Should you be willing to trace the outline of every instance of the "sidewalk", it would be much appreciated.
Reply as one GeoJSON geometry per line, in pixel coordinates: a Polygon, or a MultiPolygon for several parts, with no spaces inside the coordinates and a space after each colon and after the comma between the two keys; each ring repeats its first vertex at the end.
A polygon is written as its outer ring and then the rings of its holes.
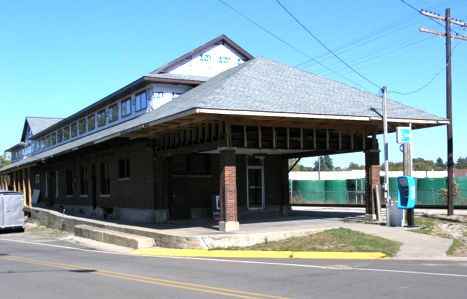
{"type": "MultiPolygon", "coordinates": [[[[300,209],[294,209],[294,215],[286,217],[274,217],[257,220],[240,220],[240,231],[227,233],[218,231],[217,223],[212,221],[196,222],[179,221],[164,224],[120,223],[105,222],[98,220],[76,217],[53,212],[53,224],[60,223],[56,228],[70,230],[72,225],[85,224],[126,233],[154,238],[156,246],[183,249],[201,249],[224,248],[232,246],[248,246],[267,241],[283,240],[287,238],[304,236],[327,229],[342,227],[396,241],[403,243],[401,249],[395,258],[402,259],[446,259],[446,252],[452,244],[452,240],[413,232],[409,228],[391,227],[375,224],[365,224],[358,221],[364,218],[364,209],[354,208],[316,208],[310,210],[300,209]]],[[[47,218],[49,226],[52,222],[52,218],[47,218]]],[[[454,258],[463,260],[467,258],[454,258]]]]}

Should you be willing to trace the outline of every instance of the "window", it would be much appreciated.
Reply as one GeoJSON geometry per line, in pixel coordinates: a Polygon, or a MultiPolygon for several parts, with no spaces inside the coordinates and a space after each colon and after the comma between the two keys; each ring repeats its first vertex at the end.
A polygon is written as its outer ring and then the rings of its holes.
{"type": "Polygon", "coordinates": [[[73,138],[77,136],[77,123],[73,123],[72,125],[71,123],[70,130],[70,134],[71,138],[73,138]]]}
{"type": "Polygon", "coordinates": [[[88,193],[88,171],[87,167],[80,167],[80,194],[83,195],[87,195],[88,193]]]}
{"type": "Polygon", "coordinates": [[[100,168],[100,175],[101,191],[101,195],[106,195],[110,194],[110,175],[109,164],[107,163],[101,163],[100,168]]]}
{"type": "Polygon", "coordinates": [[[70,133],[69,126],[68,126],[64,128],[63,129],[63,137],[64,141],[68,140],[70,137],[70,133]]]}
{"type": "Polygon", "coordinates": [[[135,95],[135,109],[136,111],[140,111],[147,108],[147,101],[146,90],[135,95]]]}
{"type": "Polygon", "coordinates": [[[86,119],[82,118],[84,119],[79,120],[78,126],[79,134],[81,135],[85,133],[86,131],[86,119]]]}
{"type": "Polygon", "coordinates": [[[118,178],[122,179],[123,178],[129,178],[130,176],[130,163],[129,159],[120,159],[119,162],[119,174],[118,178]]]}
{"type": "Polygon", "coordinates": [[[47,135],[45,138],[45,146],[46,148],[50,147],[51,143],[51,140],[50,135],[47,135]]]}
{"type": "Polygon", "coordinates": [[[105,126],[106,122],[106,114],[105,110],[101,110],[97,112],[97,119],[98,127],[100,127],[105,126]]]}
{"type": "Polygon", "coordinates": [[[69,196],[73,195],[74,192],[73,187],[73,174],[71,169],[66,169],[66,195],[69,196]]]}
{"type": "Polygon", "coordinates": [[[58,129],[60,130],[57,130],[56,135],[57,143],[61,143],[62,141],[62,129],[58,129]]]}
{"type": "Polygon", "coordinates": [[[44,137],[40,139],[40,149],[44,149],[45,147],[45,138],[44,137]]]}
{"type": "Polygon", "coordinates": [[[109,123],[118,120],[118,104],[114,104],[110,106],[109,105],[108,111],[109,119],[109,123]]]}
{"type": "Polygon", "coordinates": [[[51,145],[55,145],[56,143],[56,133],[54,132],[50,134],[51,138],[51,145]]]}
{"type": "Polygon", "coordinates": [[[124,99],[121,103],[121,116],[122,118],[127,116],[131,114],[131,98],[126,98],[128,99],[124,99]]]}
{"type": "Polygon", "coordinates": [[[92,114],[87,117],[87,123],[88,131],[91,131],[95,129],[95,114],[92,114]]]}

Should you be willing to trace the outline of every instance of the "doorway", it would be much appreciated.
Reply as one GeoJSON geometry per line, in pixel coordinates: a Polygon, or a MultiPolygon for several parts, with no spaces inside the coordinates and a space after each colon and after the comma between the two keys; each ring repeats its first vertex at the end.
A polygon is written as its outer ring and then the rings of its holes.
{"type": "Polygon", "coordinates": [[[264,166],[247,166],[247,206],[249,210],[260,210],[264,209],[265,203],[264,180],[264,166]]]}

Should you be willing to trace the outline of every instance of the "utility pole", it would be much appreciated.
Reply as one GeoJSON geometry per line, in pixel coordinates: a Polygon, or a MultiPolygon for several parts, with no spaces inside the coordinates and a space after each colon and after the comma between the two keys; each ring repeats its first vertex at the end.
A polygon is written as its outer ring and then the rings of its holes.
{"type": "Polygon", "coordinates": [[[454,164],[453,153],[453,133],[452,126],[453,122],[452,115],[452,79],[451,56],[451,39],[453,38],[461,40],[467,40],[467,37],[460,35],[451,33],[451,23],[463,27],[467,27],[467,23],[451,18],[450,13],[450,8],[445,9],[445,17],[425,10],[421,10],[420,13],[426,16],[440,20],[445,21],[445,33],[431,30],[420,27],[419,30],[423,32],[444,36],[446,39],[446,111],[447,109],[446,116],[449,121],[447,128],[447,156],[448,178],[448,190],[447,211],[447,215],[453,215],[453,193],[454,189],[453,178],[453,168],[454,164]]]}
{"type": "MultiPolygon", "coordinates": [[[[406,143],[403,143],[403,175],[406,176],[412,176],[412,168],[413,170],[412,163],[412,137],[411,135],[410,142],[406,143]]],[[[413,209],[409,209],[403,210],[406,212],[407,226],[412,227],[414,226],[414,209],[412,208],[413,209]]],[[[410,125],[410,130],[412,129],[411,123],[410,125]]]]}
{"type": "Polygon", "coordinates": [[[385,200],[386,208],[386,226],[390,226],[390,209],[391,201],[389,189],[389,179],[388,174],[389,170],[388,153],[388,140],[387,136],[388,132],[387,121],[387,87],[383,85],[382,92],[382,105],[383,115],[384,151],[384,162],[385,168],[384,185],[383,192],[384,190],[383,196],[385,200]]]}

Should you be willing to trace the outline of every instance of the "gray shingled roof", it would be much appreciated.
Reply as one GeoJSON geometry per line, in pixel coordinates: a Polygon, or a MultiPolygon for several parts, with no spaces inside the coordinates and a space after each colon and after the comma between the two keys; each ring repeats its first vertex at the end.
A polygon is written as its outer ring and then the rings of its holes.
{"type": "Polygon", "coordinates": [[[42,131],[58,122],[62,120],[64,118],[59,118],[39,117],[26,117],[26,121],[29,125],[33,134],[33,135],[37,134],[42,131]]]}
{"type": "MultiPolygon", "coordinates": [[[[155,110],[128,121],[37,154],[11,164],[1,170],[6,170],[89,145],[112,138],[118,137],[121,132],[133,129],[139,126],[164,119],[182,112],[197,108],[263,112],[294,113],[316,115],[343,116],[380,117],[381,105],[381,97],[357,89],[353,87],[294,68],[266,58],[259,57],[219,74],[155,110]]],[[[399,119],[445,121],[444,118],[402,104],[395,101],[388,100],[388,117],[399,119]]]]}
{"type": "MultiPolygon", "coordinates": [[[[153,113],[153,117],[158,118],[167,116],[193,108],[219,109],[249,111],[299,113],[318,115],[380,117],[381,111],[381,97],[336,81],[331,80],[263,57],[258,57],[252,60],[218,75],[197,87],[188,91],[177,99],[168,103],[153,113]]],[[[445,120],[440,117],[415,108],[404,105],[395,101],[388,100],[388,117],[393,118],[425,120],[445,120]]]]}

